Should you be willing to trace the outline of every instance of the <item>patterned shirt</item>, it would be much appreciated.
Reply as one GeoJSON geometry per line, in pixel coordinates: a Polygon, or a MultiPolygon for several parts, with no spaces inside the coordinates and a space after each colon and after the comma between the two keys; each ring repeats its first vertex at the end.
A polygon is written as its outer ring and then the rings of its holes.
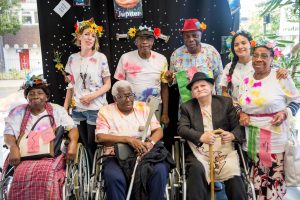
{"type": "Polygon", "coordinates": [[[170,69],[176,71],[186,70],[188,75],[190,79],[192,78],[194,73],[198,72],[202,72],[207,74],[211,77],[216,79],[215,84],[217,94],[221,94],[221,89],[219,86],[220,75],[222,74],[223,68],[221,59],[220,55],[216,49],[212,46],[208,44],[201,43],[201,50],[198,54],[193,54],[189,53],[186,46],[184,45],[174,51],[171,56],[170,69]]]}
{"type": "Polygon", "coordinates": [[[146,101],[149,95],[155,96],[161,99],[161,82],[163,81],[161,77],[164,72],[167,71],[168,67],[167,59],[163,55],[153,51],[151,51],[151,55],[149,59],[142,59],[138,53],[138,49],[130,52],[123,54],[120,59],[114,76],[117,80],[127,80],[132,84],[134,92],[138,101],[146,101]]]}

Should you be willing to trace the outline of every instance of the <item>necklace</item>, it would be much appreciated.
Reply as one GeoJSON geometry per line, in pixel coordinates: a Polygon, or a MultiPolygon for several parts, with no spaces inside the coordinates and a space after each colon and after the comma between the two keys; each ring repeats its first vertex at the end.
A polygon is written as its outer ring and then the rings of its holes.
{"type": "Polygon", "coordinates": [[[80,71],[80,76],[82,80],[83,84],[83,89],[87,89],[86,86],[87,71],[88,66],[86,66],[85,71],[86,72],[82,73],[82,66],[83,58],[81,58],[80,71]]]}

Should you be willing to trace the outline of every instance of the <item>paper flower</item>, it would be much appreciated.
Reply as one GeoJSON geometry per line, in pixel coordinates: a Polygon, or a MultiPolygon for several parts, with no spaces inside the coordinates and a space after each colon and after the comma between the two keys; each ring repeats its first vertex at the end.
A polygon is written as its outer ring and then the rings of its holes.
{"type": "Polygon", "coordinates": [[[80,22],[77,21],[74,26],[75,30],[75,34],[72,34],[75,36],[81,32],[79,31],[83,31],[84,28],[90,28],[98,37],[102,37],[103,33],[103,28],[102,26],[98,26],[95,22],[93,18],[92,18],[88,20],[84,20],[80,22]]]}
{"type": "Polygon", "coordinates": [[[129,28],[128,33],[128,34],[130,38],[134,38],[136,34],[137,30],[134,26],[133,28],[129,28]]]}
{"type": "Polygon", "coordinates": [[[206,30],[207,26],[204,22],[201,22],[200,26],[201,30],[202,31],[206,30]]]}
{"type": "Polygon", "coordinates": [[[255,40],[251,40],[250,43],[250,45],[252,48],[256,46],[256,41],[255,40]]]}
{"type": "Polygon", "coordinates": [[[226,79],[229,84],[232,80],[232,77],[228,74],[226,74],[226,79]]]}
{"type": "Polygon", "coordinates": [[[153,33],[156,38],[160,36],[161,32],[161,29],[159,28],[154,28],[153,33]]]}
{"type": "Polygon", "coordinates": [[[274,51],[274,55],[275,57],[280,58],[282,56],[282,52],[279,48],[275,48],[274,51]]]}

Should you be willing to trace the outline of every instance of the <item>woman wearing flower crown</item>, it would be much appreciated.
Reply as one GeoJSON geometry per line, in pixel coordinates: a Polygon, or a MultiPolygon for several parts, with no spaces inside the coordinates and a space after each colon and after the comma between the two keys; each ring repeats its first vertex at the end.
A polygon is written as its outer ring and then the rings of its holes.
{"type": "Polygon", "coordinates": [[[59,105],[47,102],[50,95],[46,81],[42,77],[42,75],[36,76],[28,77],[22,88],[24,91],[24,95],[29,104],[22,104],[12,109],[5,121],[4,140],[10,152],[8,158],[5,162],[3,170],[8,171],[8,164],[14,167],[13,180],[8,195],[8,199],[18,200],[29,199],[62,199],[62,191],[63,181],[65,177],[65,159],[70,160],[74,160],[77,151],[78,131],[72,119],[63,107],[59,105]],[[31,156],[25,160],[21,159],[21,155],[41,155],[41,143],[48,143],[59,138],[54,134],[53,129],[60,126],[64,126],[69,132],[69,137],[70,141],[65,155],[61,154],[53,158],[45,158],[35,159],[31,156]],[[27,142],[25,146],[21,146],[21,138],[27,142]],[[52,123],[48,115],[52,115],[54,119],[54,123],[52,123]],[[36,138],[41,142],[36,143],[32,142],[36,138]]]}
{"type": "Polygon", "coordinates": [[[106,96],[106,92],[110,89],[111,85],[110,73],[106,56],[102,53],[98,52],[99,46],[98,37],[101,37],[103,33],[103,27],[96,25],[93,19],[75,23],[75,27],[74,40],[76,45],[80,48],[80,51],[71,55],[68,60],[65,71],[71,75],[71,79],[67,89],[66,98],[63,106],[68,109],[73,95],[75,103],[75,107],[72,112],[72,117],[78,127],[81,140],[87,149],[90,161],[92,161],[96,147],[95,140],[95,136],[96,120],[98,111],[102,106],[107,104],[106,96]]]}
{"type": "MultiPolygon", "coordinates": [[[[230,49],[233,55],[232,61],[225,66],[223,73],[221,77],[220,85],[222,88],[222,96],[231,96],[235,105],[238,100],[238,94],[239,86],[242,82],[243,78],[248,75],[254,73],[254,70],[252,66],[251,51],[251,47],[255,47],[255,42],[249,32],[241,30],[243,31],[232,32],[233,36],[232,37],[230,49]]],[[[277,72],[278,79],[285,78],[287,77],[287,70],[283,69],[279,69],[277,72]]],[[[236,107],[238,111],[238,109],[240,108],[236,107]]]]}
{"type": "Polygon", "coordinates": [[[300,98],[300,94],[295,85],[291,77],[278,80],[276,70],[272,69],[272,65],[274,57],[274,51],[275,43],[264,40],[257,41],[253,51],[252,62],[254,73],[244,76],[239,88],[239,103],[242,109],[240,116],[240,124],[245,126],[247,143],[245,143],[243,149],[248,152],[248,156],[251,160],[251,173],[250,175],[253,180],[257,199],[282,199],[286,192],[285,176],[283,166],[285,146],[288,138],[288,124],[286,119],[288,115],[295,115],[299,108],[300,98]]]}

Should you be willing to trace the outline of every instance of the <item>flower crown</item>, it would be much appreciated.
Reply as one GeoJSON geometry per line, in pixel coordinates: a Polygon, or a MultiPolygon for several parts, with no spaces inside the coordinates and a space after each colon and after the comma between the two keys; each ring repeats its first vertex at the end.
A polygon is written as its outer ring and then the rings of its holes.
{"type": "Polygon", "coordinates": [[[137,29],[135,27],[129,28],[128,32],[127,33],[130,38],[134,38],[136,35],[138,31],[147,31],[153,34],[154,37],[157,38],[161,35],[161,29],[159,28],[154,28],[152,29],[151,27],[147,27],[146,25],[142,26],[138,26],[140,27],[137,29]]]}
{"type": "Polygon", "coordinates": [[[207,25],[203,22],[199,23],[201,22],[196,22],[195,24],[197,28],[199,28],[201,32],[205,31],[207,27],[207,25]]]}
{"type": "Polygon", "coordinates": [[[24,90],[30,87],[31,87],[39,85],[45,85],[47,87],[49,85],[46,81],[46,79],[44,79],[42,74],[38,75],[34,75],[30,76],[28,73],[25,77],[25,84],[24,82],[20,89],[23,89],[24,90]]]}
{"type": "Polygon", "coordinates": [[[274,48],[275,48],[277,44],[276,41],[264,39],[265,38],[260,38],[255,41],[254,42],[255,46],[254,44],[253,48],[255,47],[259,47],[261,46],[266,47],[270,49],[274,50],[274,48]]]}
{"type": "Polygon", "coordinates": [[[92,18],[88,20],[84,20],[80,22],[77,21],[74,26],[75,30],[74,36],[78,35],[79,33],[83,31],[84,28],[88,28],[92,30],[92,32],[97,33],[95,34],[99,37],[102,37],[103,33],[103,26],[98,26],[95,22],[93,18],[92,18]]]}

